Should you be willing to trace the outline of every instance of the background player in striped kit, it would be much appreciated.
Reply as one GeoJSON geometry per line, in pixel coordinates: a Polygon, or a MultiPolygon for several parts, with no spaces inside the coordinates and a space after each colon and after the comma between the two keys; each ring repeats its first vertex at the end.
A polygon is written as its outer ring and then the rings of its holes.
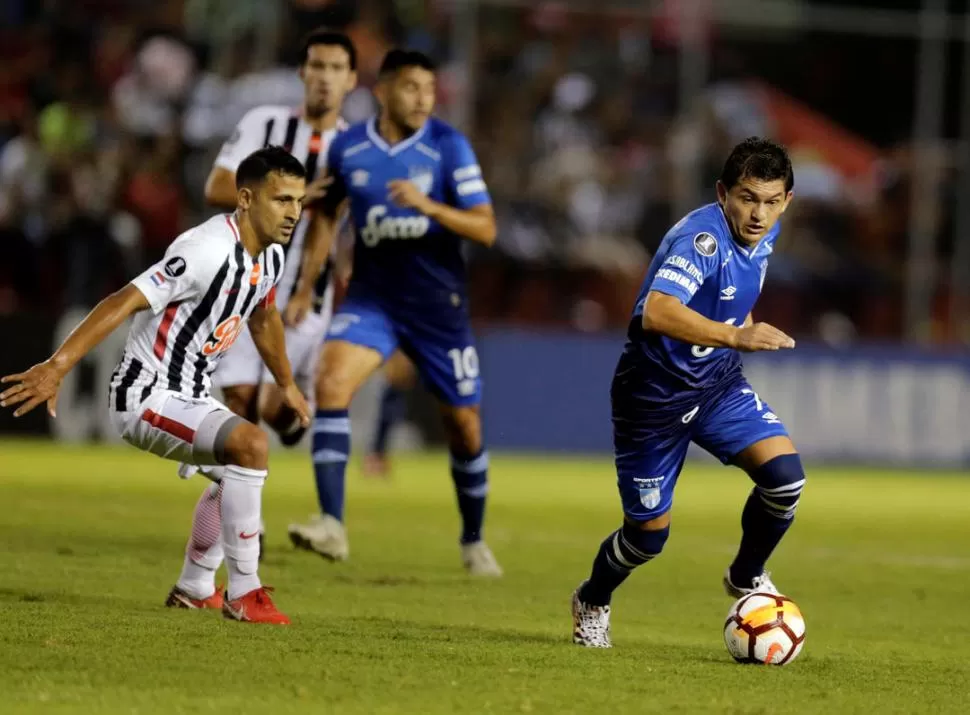
{"type": "MultiPolygon", "coordinates": [[[[344,98],[356,85],[356,52],[352,41],[344,34],[316,29],[304,41],[300,75],[305,85],[304,106],[297,109],[281,106],[260,106],[246,113],[218,156],[206,183],[206,201],[216,206],[235,206],[235,172],[241,160],[252,151],[269,144],[281,145],[304,164],[308,182],[305,209],[287,252],[287,264],[277,295],[285,323],[287,352],[297,380],[305,395],[309,393],[320,345],[325,335],[332,307],[332,292],[329,261],[320,275],[302,270],[316,240],[327,240],[321,250],[325,256],[330,252],[330,234],[314,230],[313,203],[324,196],[329,180],[325,178],[327,148],[344,124],[339,115],[344,98]]],[[[279,391],[264,368],[250,336],[244,331],[214,376],[214,383],[223,389],[226,404],[235,412],[254,422],[261,418],[277,432],[283,444],[296,444],[305,432],[296,416],[281,403],[279,391]]]]}
{"type": "Polygon", "coordinates": [[[131,316],[132,321],[124,355],[110,382],[112,421],[122,437],[133,446],[165,458],[210,467],[214,512],[197,511],[181,575],[165,605],[184,608],[221,608],[228,619],[288,625],[289,619],[277,610],[257,575],[262,487],[267,475],[268,437],[260,428],[236,415],[210,396],[210,375],[248,320],[257,349],[279,385],[283,402],[308,425],[310,409],[294,380],[284,346],[283,325],[273,299],[284,265],[282,245],[288,243],[298,222],[305,190],[303,165],[283,149],[274,146],[254,153],[239,165],[237,210],[231,215],[218,215],[181,235],[169,246],[164,259],[98,304],[49,359],[23,373],[2,378],[2,383],[14,383],[0,395],[0,406],[17,405],[17,417],[46,402],[52,418],[61,381],[74,365],[131,316]],[[215,571],[225,556],[229,577],[227,597],[215,588],[215,571]],[[211,545],[199,551],[197,539],[211,545]]]}

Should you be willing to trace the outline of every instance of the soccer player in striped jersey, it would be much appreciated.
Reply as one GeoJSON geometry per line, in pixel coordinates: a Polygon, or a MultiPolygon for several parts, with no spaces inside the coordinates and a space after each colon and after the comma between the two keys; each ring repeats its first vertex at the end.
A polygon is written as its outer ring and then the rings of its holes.
{"type": "MultiPolygon", "coordinates": [[[[320,276],[310,276],[304,267],[315,241],[330,237],[314,230],[313,203],[323,197],[329,180],[325,178],[327,150],[339,131],[346,126],[339,115],[345,95],[356,86],[356,50],[351,40],[342,33],[319,30],[309,33],[304,42],[300,74],[305,86],[305,100],[301,108],[268,105],[254,108],[243,117],[217,157],[204,188],[208,204],[229,208],[236,204],[235,175],[240,162],[253,151],[270,144],[282,146],[304,164],[308,181],[305,209],[286,252],[286,268],[280,282],[277,298],[286,326],[286,348],[298,382],[305,395],[310,393],[320,346],[324,338],[332,309],[333,291],[330,278],[330,261],[320,276]]],[[[255,423],[262,419],[278,433],[284,445],[297,444],[305,430],[296,415],[282,403],[281,393],[264,367],[249,333],[245,329],[212,378],[223,391],[225,402],[233,411],[255,423]]],[[[329,244],[321,249],[329,254],[329,244]]]]}
{"type": "Polygon", "coordinates": [[[308,425],[310,409],[294,379],[284,345],[284,326],[275,305],[275,292],[285,269],[284,250],[298,223],[305,193],[305,172],[300,162],[278,146],[255,151],[240,164],[236,176],[238,186],[236,212],[216,216],[176,238],[162,260],[96,306],[49,359],[22,373],[1,378],[8,386],[0,395],[0,406],[15,406],[18,417],[45,402],[53,418],[60,381],[84,356],[131,316],[132,320],[123,358],[110,380],[111,420],[123,439],[139,449],[172,460],[209,467],[208,475],[214,483],[197,507],[180,577],[165,605],[184,608],[221,608],[227,619],[288,625],[289,619],[278,611],[258,576],[261,495],[268,464],[268,437],[260,428],[238,416],[210,396],[210,376],[247,323],[258,351],[280,388],[282,402],[308,425]],[[230,582],[225,596],[215,588],[215,572],[225,557],[230,582]]]}

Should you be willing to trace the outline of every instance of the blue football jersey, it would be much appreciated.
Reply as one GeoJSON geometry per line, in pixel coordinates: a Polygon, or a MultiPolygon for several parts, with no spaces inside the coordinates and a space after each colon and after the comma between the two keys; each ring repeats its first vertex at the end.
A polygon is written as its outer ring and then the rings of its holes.
{"type": "Polygon", "coordinates": [[[712,320],[741,326],[757,301],[765,278],[768,260],[780,230],[780,222],[755,246],[746,248],[736,242],[719,204],[713,202],[690,213],[667,232],[649,267],[635,306],[628,334],[627,350],[635,349],[655,368],[648,371],[650,381],[664,394],[684,388],[700,389],[714,385],[729,372],[739,366],[740,356],[736,350],[692,345],[642,330],[642,315],[647,293],[655,291],[676,297],[689,308],[712,320]]]}
{"type": "Polygon", "coordinates": [[[391,312],[410,309],[424,311],[437,305],[466,306],[466,274],[462,238],[416,210],[397,207],[389,198],[388,182],[398,179],[408,179],[433,200],[461,209],[468,209],[491,201],[476,156],[464,135],[443,121],[431,117],[420,130],[392,147],[378,134],[376,117],[352,126],[333,141],[328,151],[328,166],[335,181],[329,192],[348,197],[356,234],[352,277],[348,295],[364,295],[383,304],[391,312]]]}

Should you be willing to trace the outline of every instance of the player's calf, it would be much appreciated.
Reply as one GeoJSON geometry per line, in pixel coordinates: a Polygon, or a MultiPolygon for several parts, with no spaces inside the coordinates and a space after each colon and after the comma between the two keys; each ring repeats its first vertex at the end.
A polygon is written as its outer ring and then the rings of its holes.
{"type": "Polygon", "coordinates": [[[755,483],[742,513],[742,538],[737,556],[729,569],[725,584],[729,582],[737,589],[742,591],[752,588],[756,580],[766,578],[764,565],[793,522],[798,502],[806,481],[804,470],[798,454],[782,454],[750,469],[749,474],[755,483]]]}

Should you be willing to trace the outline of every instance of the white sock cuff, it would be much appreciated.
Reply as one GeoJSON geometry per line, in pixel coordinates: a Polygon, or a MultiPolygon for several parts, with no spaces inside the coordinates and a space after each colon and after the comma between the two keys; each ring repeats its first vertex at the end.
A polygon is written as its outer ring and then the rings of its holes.
{"type": "Polygon", "coordinates": [[[258,470],[241,467],[234,465],[226,465],[224,468],[223,478],[262,484],[268,476],[268,470],[258,470]]]}

